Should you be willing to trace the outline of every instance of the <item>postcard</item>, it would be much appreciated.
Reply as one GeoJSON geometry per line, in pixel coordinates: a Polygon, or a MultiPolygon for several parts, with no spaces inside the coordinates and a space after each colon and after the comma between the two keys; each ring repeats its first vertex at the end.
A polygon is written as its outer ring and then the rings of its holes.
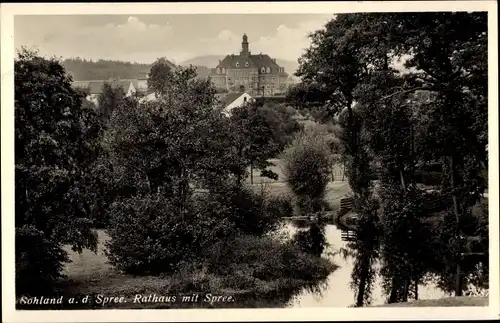
{"type": "Polygon", "coordinates": [[[343,320],[408,319],[491,319],[499,317],[498,228],[498,45],[496,1],[354,2],[142,3],[2,4],[2,275],[3,321],[8,322],[343,320]]]}

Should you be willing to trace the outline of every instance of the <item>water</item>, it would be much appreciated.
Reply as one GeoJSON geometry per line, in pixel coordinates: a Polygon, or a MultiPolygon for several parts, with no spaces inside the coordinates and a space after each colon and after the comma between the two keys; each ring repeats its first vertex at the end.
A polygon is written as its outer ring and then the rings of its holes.
{"type": "MultiPolygon", "coordinates": [[[[325,250],[324,256],[332,260],[334,264],[340,266],[333,273],[328,276],[326,288],[320,293],[307,291],[305,290],[295,296],[293,300],[289,303],[289,307],[297,308],[304,307],[349,307],[355,303],[355,293],[349,286],[351,279],[351,274],[353,267],[353,258],[344,259],[341,255],[327,255],[327,251],[336,251],[342,247],[346,247],[346,242],[341,241],[341,230],[334,225],[328,224],[325,228],[326,239],[329,245],[329,250],[325,250]]],[[[451,296],[429,283],[427,286],[419,286],[419,299],[435,299],[451,296]]],[[[372,305],[381,305],[385,303],[385,298],[382,293],[380,278],[376,280],[372,292],[372,305]]],[[[291,235],[297,232],[298,228],[292,224],[287,224],[285,229],[291,235]]]]}

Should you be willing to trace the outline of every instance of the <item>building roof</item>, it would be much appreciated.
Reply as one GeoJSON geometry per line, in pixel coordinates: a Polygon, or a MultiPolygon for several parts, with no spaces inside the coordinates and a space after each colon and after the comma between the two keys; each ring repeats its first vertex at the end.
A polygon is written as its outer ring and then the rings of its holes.
{"type": "MultiPolygon", "coordinates": [[[[258,69],[258,73],[261,73],[262,68],[266,68],[266,74],[268,66],[271,70],[271,74],[277,74],[281,74],[282,67],[277,64],[275,59],[272,59],[269,55],[260,53],[261,54],[252,54],[248,49],[248,39],[245,33],[243,36],[242,49],[241,53],[237,55],[234,54],[228,55],[222,60],[218,64],[215,69],[210,69],[210,74],[214,76],[217,68],[234,69],[246,69],[250,68],[254,69],[258,69]]],[[[285,73],[287,77],[289,75],[285,73]]],[[[281,76],[285,76],[284,74],[281,76]]]]}
{"type": "Polygon", "coordinates": [[[248,95],[248,93],[244,92],[236,92],[232,93],[229,93],[223,96],[219,99],[221,103],[225,106],[227,106],[243,95],[246,94],[248,95]]]}
{"type": "MultiPolygon", "coordinates": [[[[231,54],[226,56],[215,68],[238,69],[256,68],[260,71],[263,67],[267,69],[267,67],[271,67],[271,74],[276,74],[280,73],[281,68],[270,56],[266,54],[262,54],[238,55],[231,54]],[[248,63],[248,66],[245,64],[248,63]]],[[[211,72],[214,73],[216,69],[212,69],[211,72]]]]}
{"type": "Polygon", "coordinates": [[[110,84],[114,88],[118,87],[122,87],[126,92],[133,81],[129,80],[95,80],[93,81],[74,81],[71,85],[75,88],[85,88],[89,89],[89,94],[98,94],[102,93],[102,88],[105,83],[110,84]]]}
{"type": "MultiPolygon", "coordinates": [[[[167,59],[163,58],[164,61],[167,65],[169,67],[173,70],[176,70],[180,67],[178,66],[167,59]]],[[[151,68],[154,63],[153,63],[145,69],[141,71],[141,76],[143,76],[149,74],[150,74],[151,68]]]]}

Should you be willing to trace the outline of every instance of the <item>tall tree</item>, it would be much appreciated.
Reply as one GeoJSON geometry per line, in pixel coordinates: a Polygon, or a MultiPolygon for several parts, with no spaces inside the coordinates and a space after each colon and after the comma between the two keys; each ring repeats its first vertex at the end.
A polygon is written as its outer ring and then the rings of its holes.
{"type": "MultiPolygon", "coordinates": [[[[403,40],[395,49],[398,53],[411,55],[404,65],[417,71],[409,78],[405,91],[411,91],[422,88],[435,93],[434,104],[427,113],[429,121],[427,125],[432,131],[427,142],[428,156],[441,161],[445,169],[443,187],[451,193],[453,202],[453,212],[455,216],[456,243],[460,244],[459,240],[462,233],[460,229],[461,218],[479,199],[487,184],[484,172],[487,162],[487,121],[487,13],[446,12],[442,13],[388,15],[397,27],[393,33],[403,40]]],[[[457,272],[456,292],[459,296],[463,287],[457,272]]],[[[458,254],[455,259],[449,259],[456,264],[459,272],[460,257],[458,254]]]]}
{"type": "MultiPolygon", "coordinates": [[[[354,193],[356,210],[361,216],[365,216],[361,211],[368,208],[362,204],[369,199],[370,193],[369,189],[370,185],[369,155],[362,146],[362,121],[359,114],[354,108],[358,93],[358,88],[363,84],[365,79],[375,71],[388,68],[390,50],[393,40],[383,32],[390,27],[388,23],[377,25],[378,14],[341,14],[326,24],[325,28],[317,31],[311,35],[312,44],[300,60],[300,66],[297,73],[306,87],[313,87],[330,94],[323,107],[331,117],[342,114],[344,158],[350,186],[354,193]]],[[[361,307],[368,298],[369,291],[364,288],[370,284],[370,266],[374,253],[371,246],[375,246],[375,237],[369,234],[370,230],[363,230],[372,237],[363,237],[365,243],[359,243],[364,249],[358,250],[356,268],[353,272],[353,277],[357,284],[358,293],[356,305],[361,307]]],[[[369,221],[361,221],[368,225],[369,221]]]]}
{"type": "Polygon", "coordinates": [[[90,167],[97,157],[100,128],[96,112],[87,105],[82,105],[82,95],[71,88],[71,80],[59,61],[40,57],[37,53],[21,49],[15,62],[15,125],[16,137],[15,142],[16,212],[15,216],[16,236],[16,293],[43,292],[56,279],[60,277],[63,263],[69,260],[62,246],[69,243],[75,250],[81,252],[84,247],[96,251],[97,243],[97,235],[92,229],[92,220],[89,213],[91,202],[86,194],[89,183],[87,174],[91,171],[90,167]]]}

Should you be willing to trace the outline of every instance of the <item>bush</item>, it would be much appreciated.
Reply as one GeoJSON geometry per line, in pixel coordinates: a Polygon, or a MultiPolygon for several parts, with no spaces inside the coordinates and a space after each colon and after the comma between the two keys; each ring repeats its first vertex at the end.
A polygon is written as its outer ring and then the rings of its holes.
{"type": "Polygon", "coordinates": [[[16,229],[16,241],[15,245],[16,255],[16,268],[15,272],[16,276],[16,292],[18,295],[28,293],[40,294],[48,291],[52,283],[56,280],[62,277],[61,272],[63,267],[63,263],[68,261],[68,256],[59,243],[47,239],[43,232],[37,229],[33,226],[24,226],[21,228],[16,229]]]}
{"type": "Polygon", "coordinates": [[[336,267],[327,260],[310,254],[305,252],[298,246],[290,241],[283,242],[269,237],[240,236],[231,242],[231,248],[224,247],[224,243],[217,243],[207,252],[212,255],[208,264],[209,268],[216,273],[220,275],[232,275],[237,272],[242,276],[252,277],[237,281],[245,286],[232,286],[234,287],[247,288],[251,281],[256,279],[264,281],[289,280],[293,279],[311,282],[316,282],[327,277],[336,267]]]}
{"type": "Polygon", "coordinates": [[[120,270],[132,274],[156,274],[174,271],[180,262],[195,259],[195,246],[196,234],[193,226],[191,210],[183,210],[173,204],[159,194],[153,194],[144,196],[138,196],[114,203],[111,207],[111,224],[108,230],[111,240],[107,242],[108,256],[110,263],[120,270]]]}
{"type": "Polygon", "coordinates": [[[266,203],[266,211],[274,217],[272,218],[288,217],[292,216],[294,212],[294,208],[292,198],[288,195],[279,195],[275,196],[268,196],[266,203]]]}
{"type": "Polygon", "coordinates": [[[299,206],[304,212],[314,212],[319,210],[329,179],[332,162],[331,155],[327,144],[320,135],[310,135],[303,133],[297,137],[289,147],[284,151],[282,159],[284,160],[284,173],[287,178],[287,182],[292,191],[297,195],[299,206]]]}
{"type": "Polygon", "coordinates": [[[219,219],[224,218],[239,234],[262,235],[277,229],[280,223],[279,219],[287,209],[280,210],[279,208],[284,206],[278,206],[276,201],[269,198],[265,192],[256,192],[247,187],[240,187],[236,185],[229,184],[218,188],[217,190],[205,196],[198,197],[198,204],[208,206],[203,208],[206,214],[210,214],[215,210],[224,214],[218,216],[219,219]],[[209,205],[213,206],[208,209],[209,205]]]}

